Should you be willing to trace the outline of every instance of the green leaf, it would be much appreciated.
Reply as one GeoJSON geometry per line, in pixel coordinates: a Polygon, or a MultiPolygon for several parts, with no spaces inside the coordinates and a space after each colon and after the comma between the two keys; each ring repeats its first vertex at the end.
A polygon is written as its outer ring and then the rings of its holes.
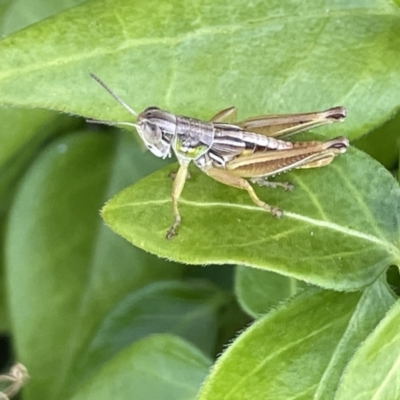
{"type": "Polygon", "coordinates": [[[257,319],[275,307],[281,302],[292,296],[307,286],[304,282],[272,272],[263,270],[238,266],[236,271],[235,290],[238,300],[243,309],[250,315],[257,319]]]}
{"type": "Polygon", "coordinates": [[[1,35],[7,35],[13,32],[35,23],[45,18],[58,13],[77,4],[83,3],[84,0],[14,0],[6,5],[2,13],[1,30],[1,35]]]}
{"type": "Polygon", "coordinates": [[[148,163],[130,138],[86,133],[69,136],[52,143],[40,156],[24,178],[11,211],[6,247],[6,265],[14,341],[18,358],[28,369],[32,379],[25,392],[27,399],[59,399],[70,390],[72,385],[69,379],[77,361],[108,311],[128,293],[156,280],[169,279],[180,276],[181,267],[158,259],[140,251],[118,237],[102,224],[98,211],[105,198],[158,166],[148,163]]]}
{"type": "Polygon", "coordinates": [[[66,117],[62,117],[56,113],[44,110],[8,109],[0,108],[0,118],[2,122],[0,129],[0,141],[2,145],[0,149],[0,212],[7,211],[15,186],[23,172],[37,154],[45,139],[51,136],[76,126],[78,121],[66,117]]]}
{"type": "Polygon", "coordinates": [[[173,240],[165,240],[165,234],[173,219],[171,209],[171,183],[167,176],[174,166],[161,170],[119,193],[102,210],[103,218],[112,229],[137,246],[157,255],[185,263],[208,264],[237,263],[277,272],[318,285],[339,290],[354,290],[371,283],[391,264],[400,265],[398,218],[400,202],[400,191],[397,183],[390,174],[375,161],[359,151],[351,149],[348,153],[340,157],[327,167],[319,169],[298,171],[285,175],[286,179],[298,186],[290,193],[276,189],[256,188],[261,198],[285,210],[285,215],[280,219],[276,219],[252,203],[246,192],[217,183],[199,172],[192,170],[192,178],[188,180],[179,203],[182,217],[179,233],[173,240]]]}
{"type": "Polygon", "coordinates": [[[399,383],[399,365],[400,343],[399,333],[400,303],[398,300],[390,311],[382,321],[374,332],[370,335],[357,352],[349,364],[342,378],[339,390],[335,399],[339,400],[350,399],[368,400],[371,399],[377,400],[396,399],[400,397],[399,383]]]}
{"type": "MultiPolygon", "coordinates": [[[[365,289],[355,309],[345,331],[342,336],[335,349],[324,372],[314,396],[314,400],[324,400],[330,397],[332,393],[336,393],[341,383],[342,376],[347,374],[347,366],[349,362],[354,354],[364,342],[370,334],[385,316],[385,315],[396,300],[394,295],[383,280],[378,280],[376,283],[365,289]]],[[[376,364],[376,368],[379,370],[380,366],[376,364]]]]}
{"type": "Polygon", "coordinates": [[[47,126],[55,124],[57,118],[59,118],[57,114],[46,110],[26,110],[6,108],[0,108],[0,115],[2,122],[0,133],[0,138],[2,145],[0,148],[0,164],[1,168],[11,161],[12,157],[23,149],[26,144],[32,142],[35,136],[39,136],[45,129],[48,133],[49,129],[47,126]]]}
{"type": "Polygon", "coordinates": [[[134,292],[128,293],[107,313],[91,340],[74,369],[75,381],[80,379],[95,366],[97,367],[110,359],[123,349],[132,343],[150,334],[159,333],[170,333],[181,337],[191,342],[210,356],[214,354],[216,343],[219,311],[229,298],[211,285],[199,282],[190,284],[181,282],[156,282],[134,292]]]}
{"type": "Polygon", "coordinates": [[[156,335],[137,342],[119,354],[106,365],[86,384],[73,396],[71,400],[107,400],[111,399],[126,400],[138,399],[143,400],[189,400],[194,398],[211,364],[197,349],[177,337],[166,335],[156,335]]]}
{"type": "Polygon", "coordinates": [[[390,0],[322,1],[261,1],[245,4],[239,0],[193,0],[177,2],[105,0],[86,3],[15,34],[0,42],[0,98],[2,103],[21,106],[49,108],[87,116],[119,120],[128,118],[128,114],[89,77],[89,71],[98,74],[117,93],[138,109],[155,104],[176,112],[205,118],[234,103],[239,108],[242,117],[266,113],[308,111],[344,104],[349,110],[348,123],[332,128],[328,134],[342,132],[352,138],[358,137],[389,118],[399,109],[400,63],[398,52],[400,44],[400,11],[390,0]]]}
{"type": "MultiPolygon", "coordinates": [[[[61,116],[57,113],[46,110],[34,109],[8,108],[0,107],[0,114],[1,125],[0,130],[0,175],[0,205],[5,208],[8,199],[12,194],[12,190],[21,173],[37,152],[44,139],[62,130],[76,128],[77,120],[61,116]]],[[[11,2],[3,2],[0,6],[0,31],[4,34],[19,29],[48,16],[57,9],[62,9],[74,0],[15,0],[11,2]],[[34,13],[27,11],[33,5],[34,13]]]]}
{"type": "Polygon", "coordinates": [[[4,108],[0,108],[0,118],[1,122],[0,129],[0,232],[1,239],[0,258],[0,331],[9,331],[7,295],[5,286],[4,273],[4,251],[3,247],[4,239],[4,220],[9,208],[15,188],[23,172],[32,160],[37,154],[44,139],[49,137],[62,129],[76,125],[76,121],[69,120],[64,116],[62,117],[56,113],[45,110],[31,110],[4,108]]]}
{"type": "Polygon", "coordinates": [[[241,335],[237,339],[219,359],[205,382],[197,400],[228,399],[264,399],[285,400],[290,398],[305,399],[313,398],[326,400],[333,399],[340,376],[348,361],[365,338],[374,328],[393,302],[393,297],[382,283],[377,282],[363,293],[359,292],[343,294],[337,292],[309,289],[259,320],[241,335]],[[360,316],[363,320],[360,325],[360,316]]]}

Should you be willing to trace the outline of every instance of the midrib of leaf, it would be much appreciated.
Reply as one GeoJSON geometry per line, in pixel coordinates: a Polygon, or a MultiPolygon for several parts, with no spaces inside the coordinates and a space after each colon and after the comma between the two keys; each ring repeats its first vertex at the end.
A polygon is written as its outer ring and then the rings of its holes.
{"type": "MultiPolygon", "coordinates": [[[[291,212],[285,211],[284,218],[290,218],[308,223],[315,226],[321,227],[340,232],[346,235],[359,238],[376,244],[386,249],[389,254],[393,255],[396,260],[400,260],[400,253],[398,248],[383,238],[364,233],[357,230],[345,227],[332,222],[320,220],[291,212]]],[[[233,203],[211,202],[197,202],[180,198],[179,203],[194,207],[214,207],[235,208],[243,210],[266,213],[265,211],[259,207],[255,206],[233,203]]],[[[122,208],[152,205],[162,205],[171,202],[170,198],[163,200],[150,200],[143,202],[131,202],[120,205],[107,205],[107,210],[117,210],[122,208]]]]}
{"type": "Polygon", "coordinates": [[[339,318],[337,318],[329,323],[324,325],[318,329],[311,332],[310,334],[290,343],[271,354],[267,357],[263,359],[263,361],[245,375],[232,386],[229,392],[227,392],[224,396],[225,399],[230,399],[233,393],[235,393],[240,386],[245,387],[244,382],[251,376],[264,368],[265,365],[272,359],[276,357],[307,340],[312,338],[325,331],[335,326],[343,320],[348,318],[348,315],[343,315],[339,318]]]}
{"type": "MultiPolygon", "coordinates": [[[[373,11],[363,8],[340,11],[328,11],[323,17],[321,13],[310,13],[291,16],[283,14],[253,20],[249,20],[246,24],[237,24],[215,25],[196,29],[190,32],[180,33],[172,37],[164,36],[149,38],[144,38],[126,39],[123,44],[117,47],[111,47],[107,49],[104,45],[96,50],[90,52],[86,51],[80,53],[76,56],[58,57],[49,61],[45,62],[41,59],[39,64],[30,63],[25,67],[19,68],[14,66],[0,74],[0,80],[36,71],[53,67],[58,67],[71,63],[107,55],[112,55],[119,51],[123,51],[142,46],[155,45],[172,46],[204,36],[217,35],[225,35],[229,36],[236,31],[244,29],[248,27],[254,28],[258,24],[262,26],[271,21],[276,20],[282,20],[286,23],[298,20],[326,19],[329,17],[347,17],[353,14],[357,16],[364,15],[374,16],[379,15],[392,17],[395,14],[390,13],[388,7],[382,7],[373,11]]],[[[117,13],[115,12],[117,22],[120,24],[123,30],[125,37],[129,38],[129,32],[126,31],[120,17],[117,17],[117,13]]]]}

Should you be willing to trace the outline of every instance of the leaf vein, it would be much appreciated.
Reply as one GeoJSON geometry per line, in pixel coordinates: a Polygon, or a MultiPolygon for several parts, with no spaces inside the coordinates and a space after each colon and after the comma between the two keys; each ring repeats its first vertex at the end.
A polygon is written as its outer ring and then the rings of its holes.
{"type": "MultiPolygon", "coordinates": [[[[390,242],[382,238],[353,229],[333,222],[320,220],[306,216],[287,211],[284,212],[284,217],[289,218],[310,224],[316,226],[343,233],[345,235],[359,238],[376,244],[384,248],[397,259],[400,258],[399,249],[390,242]]],[[[266,211],[256,206],[234,203],[212,202],[197,202],[180,198],[179,203],[194,207],[209,207],[207,208],[216,207],[232,208],[265,213],[266,211]]],[[[151,200],[143,202],[132,202],[115,205],[107,205],[108,210],[113,210],[129,207],[134,207],[150,205],[160,205],[170,203],[170,199],[163,200],[151,200]]]]}
{"type": "Polygon", "coordinates": [[[322,333],[328,329],[338,324],[341,320],[346,317],[342,317],[332,321],[311,332],[306,336],[302,337],[299,339],[290,343],[287,345],[269,354],[268,357],[264,358],[262,362],[260,362],[258,366],[254,368],[246,374],[232,386],[230,391],[223,397],[230,400],[232,394],[236,392],[238,387],[241,387],[248,378],[262,369],[269,361],[278,356],[288,351],[294,347],[299,345],[304,342],[322,333]]]}

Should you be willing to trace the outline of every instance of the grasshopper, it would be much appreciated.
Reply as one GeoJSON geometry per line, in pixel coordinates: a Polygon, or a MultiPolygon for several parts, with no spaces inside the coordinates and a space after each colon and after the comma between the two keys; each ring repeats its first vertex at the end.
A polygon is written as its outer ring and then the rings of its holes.
{"type": "Polygon", "coordinates": [[[162,158],[171,157],[173,151],[180,165],[174,178],[172,192],[172,205],[174,220],[166,235],[166,239],[173,239],[181,222],[178,202],[188,176],[188,166],[193,161],[205,174],[219,182],[236,188],[246,190],[252,200],[255,204],[278,218],[282,216],[283,211],[264,202],[258,197],[249,181],[262,186],[276,187],[280,186],[289,191],[294,187],[289,183],[273,182],[268,181],[268,177],[297,168],[315,168],[327,165],[339,154],[344,153],[350,144],[346,137],[337,137],[327,141],[290,142],[284,139],[290,136],[315,127],[343,120],[347,110],[343,107],[335,107],[321,112],[259,116],[235,122],[237,111],[235,107],[230,107],[219,112],[208,121],[173,114],[155,107],[149,107],[140,113],[136,112],[120,98],[101,80],[93,74],[89,74],[131,114],[136,118],[136,122],[118,122],[87,119],[88,122],[112,125],[123,125],[134,127],[147,148],[156,156],[162,158]]]}

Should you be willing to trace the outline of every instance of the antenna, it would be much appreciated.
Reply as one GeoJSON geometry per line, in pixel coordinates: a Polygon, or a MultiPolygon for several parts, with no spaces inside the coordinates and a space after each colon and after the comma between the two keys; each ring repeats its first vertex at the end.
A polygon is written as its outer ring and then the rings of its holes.
{"type": "MultiPolygon", "coordinates": [[[[100,84],[107,92],[129,112],[136,117],[138,116],[138,113],[136,112],[128,105],[118,96],[98,77],[94,74],[90,72],[90,76],[100,84]]],[[[116,125],[119,123],[115,124],[116,125]]],[[[135,126],[137,125],[132,125],[135,126]]]]}
{"type": "Polygon", "coordinates": [[[100,124],[112,126],[116,126],[121,125],[133,127],[137,128],[138,126],[137,124],[129,122],[119,122],[107,120],[100,120],[89,118],[88,119],[87,117],[86,122],[96,124],[100,124]]]}

